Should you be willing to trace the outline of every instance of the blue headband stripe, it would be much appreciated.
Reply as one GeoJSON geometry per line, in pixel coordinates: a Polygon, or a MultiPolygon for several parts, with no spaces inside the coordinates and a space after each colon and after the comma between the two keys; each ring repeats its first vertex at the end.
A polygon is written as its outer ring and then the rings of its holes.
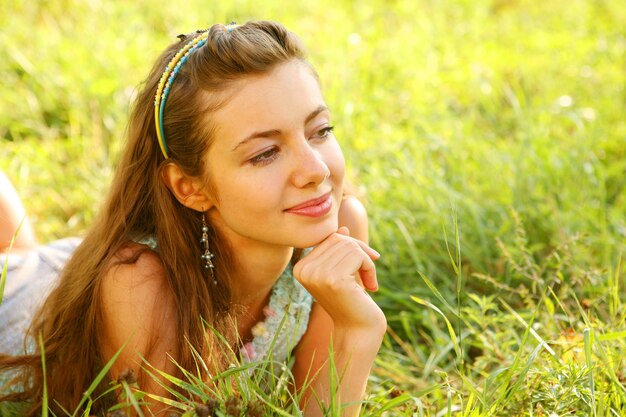
{"type": "Polygon", "coordinates": [[[155,120],[157,127],[157,135],[163,156],[167,159],[169,150],[166,143],[163,122],[163,117],[166,101],[172,85],[182,66],[187,60],[192,53],[207,42],[207,33],[205,32],[198,37],[195,38],[179,51],[168,64],[165,69],[158,86],[155,98],[155,120]]]}

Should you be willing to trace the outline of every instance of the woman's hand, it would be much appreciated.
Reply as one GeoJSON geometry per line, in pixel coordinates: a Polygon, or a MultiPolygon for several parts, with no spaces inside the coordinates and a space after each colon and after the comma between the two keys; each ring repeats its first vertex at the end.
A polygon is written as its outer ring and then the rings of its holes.
{"type": "Polygon", "coordinates": [[[386,329],[386,320],[384,314],[364,289],[376,291],[378,286],[374,261],[381,256],[365,243],[349,236],[347,227],[342,227],[327,238],[296,264],[293,269],[294,275],[305,288],[312,294],[316,301],[307,332],[301,341],[296,352],[296,363],[293,370],[298,385],[307,388],[301,400],[305,416],[310,417],[322,415],[325,408],[335,400],[344,405],[341,415],[347,417],[358,416],[368,376],[386,329]],[[340,381],[332,381],[333,375],[341,375],[340,381]],[[334,357],[332,361],[327,360],[331,351],[334,357]],[[335,367],[334,372],[330,370],[331,364],[335,367]]]}
{"type": "Polygon", "coordinates": [[[331,317],[335,327],[335,331],[369,331],[376,329],[380,331],[381,337],[386,328],[386,321],[383,313],[365,290],[376,291],[378,286],[374,261],[381,256],[366,244],[349,236],[349,230],[345,227],[341,227],[338,231],[328,237],[295,265],[293,271],[294,275],[331,317]]]}

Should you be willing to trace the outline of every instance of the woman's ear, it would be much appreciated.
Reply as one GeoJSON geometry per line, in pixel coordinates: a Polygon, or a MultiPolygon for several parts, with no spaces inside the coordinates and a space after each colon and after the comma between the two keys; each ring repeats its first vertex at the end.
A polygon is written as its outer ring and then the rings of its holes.
{"type": "Polygon", "coordinates": [[[164,166],[162,172],[162,178],[165,184],[179,202],[185,206],[200,212],[208,210],[213,206],[213,202],[206,189],[199,180],[186,176],[179,166],[173,163],[169,163],[164,166]]]}

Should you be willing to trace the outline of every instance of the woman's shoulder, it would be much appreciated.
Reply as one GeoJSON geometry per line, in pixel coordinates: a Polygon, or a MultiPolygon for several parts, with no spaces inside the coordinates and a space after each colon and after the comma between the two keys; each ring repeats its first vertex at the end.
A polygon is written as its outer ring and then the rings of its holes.
{"type": "Polygon", "coordinates": [[[339,226],[346,226],[350,231],[350,235],[362,241],[367,242],[369,237],[368,232],[368,217],[367,212],[362,202],[355,196],[351,194],[346,194],[343,198],[339,210],[339,226]]]}
{"type": "Polygon", "coordinates": [[[166,288],[166,275],[165,268],[158,254],[154,251],[147,249],[145,245],[134,242],[130,242],[118,249],[105,268],[102,279],[102,294],[104,302],[110,301],[114,302],[122,298],[132,297],[135,303],[139,303],[156,296],[166,288]]]}
{"type": "Polygon", "coordinates": [[[164,270],[163,264],[158,253],[150,246],[142,241],[138,242],[133,241],[129,241],[118,249],[114,254],[112,258],[111,266],[122,265],[133,265],[137,268],[149,270],[154,273],[156,269],[164,270]]]}

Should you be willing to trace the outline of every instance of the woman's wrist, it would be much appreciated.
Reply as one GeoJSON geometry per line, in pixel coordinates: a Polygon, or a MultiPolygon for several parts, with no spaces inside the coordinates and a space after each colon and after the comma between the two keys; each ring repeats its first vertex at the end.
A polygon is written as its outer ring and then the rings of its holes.
{"type": "Polygon", "coordinates": [[[339,338],[345,338],[349,340],[353,339],[363,341],[370,340],[379,340],[379,345],[382,341],[387,329],[387,324],[385,315],[380,308],[377,308],[378,311],[370,316],[366,321],[359,323],[345,322],[340,319],[333,319],[335,341],[339,338]]]}
{"type": "Polygon", "coordinates": [[[336,353],[343,351],[349,351],[353,353],[365,354],[371,352],[375,355],[378,351],[382,343],[386,329],[386,321],[374,323],[370,328],[335,325],[333,333],[333,348],[336,353]]]}

